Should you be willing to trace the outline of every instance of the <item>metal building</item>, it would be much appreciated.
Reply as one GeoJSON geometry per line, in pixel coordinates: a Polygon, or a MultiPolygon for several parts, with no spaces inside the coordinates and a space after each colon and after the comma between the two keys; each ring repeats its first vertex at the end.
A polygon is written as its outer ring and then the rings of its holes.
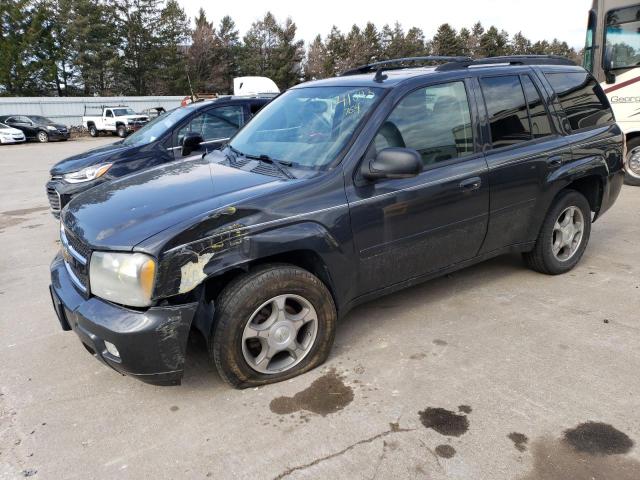
{"type": "Polygon", "coordinates": [[[131,107],[135,112],[140,112],[146,109],[160,106],[168,110],[179,106],[183,96],[123,96],[121,97],[0,97],[0,115],[24,114],[29,115],[41,115],[68,126],[80,126],[82,122],[82,117],[86,107],[99,107],[103,105],[123,105],[131,107]]]}

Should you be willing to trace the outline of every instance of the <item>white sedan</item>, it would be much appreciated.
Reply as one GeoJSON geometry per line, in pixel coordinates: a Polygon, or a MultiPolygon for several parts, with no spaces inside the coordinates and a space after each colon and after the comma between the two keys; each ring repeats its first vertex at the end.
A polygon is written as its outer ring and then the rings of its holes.
{"type": "Polygon", "coordinates": [[[19,143],[26,141],[26,137],[22,131],[15,128],[10,127],[0,122],[0,144],[19,143]]]}

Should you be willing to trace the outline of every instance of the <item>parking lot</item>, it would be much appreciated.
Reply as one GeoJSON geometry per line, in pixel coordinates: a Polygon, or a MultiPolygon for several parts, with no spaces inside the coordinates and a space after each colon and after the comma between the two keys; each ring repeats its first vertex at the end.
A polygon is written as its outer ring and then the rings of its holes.
{"type": "Polygon", "coordinates": [[[58,223],[49,213],[44,188],[50,165],[63,158],[115,140],[111,136],[56,144],[1,146],[0,159],[0,478],[288,478],[387,478],[569,480],[627,480],[640,478],[640,416],[638,412],[640,376],[640,188],[625,186],[615,207],[594,225],[590,244],[579,267],[564,276],[545,276],[525,269],[517,255],[499,258],[358,307],[340,324],[330,360],[318,370],[286,382],[251,390],[235,391],[223,383],[209,364],[204,343],[195,335],[189,345],[185,379],[180,387],[154,387],[120,375],[91,358],[73,333],[62,331],[50,305],[48,266],[58,247],[58,223]]]}

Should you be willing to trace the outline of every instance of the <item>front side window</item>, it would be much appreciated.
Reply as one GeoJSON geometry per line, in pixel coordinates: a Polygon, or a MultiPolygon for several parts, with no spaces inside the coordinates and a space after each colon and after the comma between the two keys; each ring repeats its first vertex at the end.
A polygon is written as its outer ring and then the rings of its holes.
{"type": "Polygon", "coordinates": [[[320,169],[329,165],[336,161],[365,116],[382,97],[383,89],[367,87],[302,87],[289,90],[261,109],[251,121],[235,136],[230,145],[236,150],[249,155],[258,156],[265,155],[272,159],[283,161],[295,166],[320,169]]]}
{"type": "Polygon", "coordinates": [[[473,139],[469,106],[464,82],[453,82],[419,89],[409,94],[400,101],[378,131],[374,141],[376,151],[391,147],[414,148],[421,155],[424,166],[465,156],[473,153],[473,139]]]}
{"type": "Polygon", "coordinates": [[[635,6],[613,10],[607,13],[605,31],[605,44],[607,49],[612,49],[612,68],[615,69],[636,67],[640,66],[640,6],[635,6]]]}
{"type": "Polygon", "coordinates": [[[563,72],[561,73],[546,73],[545,75],[555,92],[566,115],[572,130],[577,130],[605,125],[614,121],[613,114],[606,96],[595,80],[586,72],[563,72]]]}
{"type": "Polygon", "coordinates": [[[530,75],[523,75],[521,79],[529,111],[532,135],[534,139],[552,135],[551,123],[546,109],[538,90],[529,76],[530,75]]]}
{"type": "Polygon", "coordinates": [[[514,76],[489,77],[480,79],[481,86],[489,118],[493,148],[505,147],[528,141],[532,138],[526,102],[519,76],[514,76]]]}
{"type": "Polygon", "coordinates": [[[111,110],[107,110],[105,116],[109,118],[112,118],[113,116],[113,114],[111,110]]]}
{"type": "Polygon", "coordinates": [[[204,141],[225,140],[231,137],[238,131],[242,124],[243,120],[243,108],[241,105],[220,107],[209,110],[195,117],[188,123],[179,129],[176,136],[176,145],[180,145],[186,133],[191,132],[200,134],[204,141]]]}

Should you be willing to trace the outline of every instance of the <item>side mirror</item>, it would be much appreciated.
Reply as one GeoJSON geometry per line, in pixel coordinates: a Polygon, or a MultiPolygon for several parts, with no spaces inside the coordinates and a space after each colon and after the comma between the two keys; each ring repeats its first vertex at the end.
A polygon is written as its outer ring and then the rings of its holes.
{"type": "Polygon", "coordinates": [[[603,57],[603,69],[605,73],[605,82],[608,84],[613,84],[616,80],[616,75],[612,72],[613,68],[613,56],[614,52],[613,50],[613,46],[606,46],[603,57]]]}
{"type": "Polygon", "coordinates": [[[185,136],[182,141],[182,148],[181,152],[182,156],[188,155],[194,150],[198,148],[203,141],[202,136],[198,133],[192,132],[188,132],[185,136]]]}
{"type": "Polygon", "coordinates": [[[418,175],[422,170],[422,160],[420,155],[415,149],[392,147],[381,150],[374,159],[369,162],[364,162],[361,169],[361,173],[364,178],[371,180],[386,178],[409,178],[418,175]]]}

